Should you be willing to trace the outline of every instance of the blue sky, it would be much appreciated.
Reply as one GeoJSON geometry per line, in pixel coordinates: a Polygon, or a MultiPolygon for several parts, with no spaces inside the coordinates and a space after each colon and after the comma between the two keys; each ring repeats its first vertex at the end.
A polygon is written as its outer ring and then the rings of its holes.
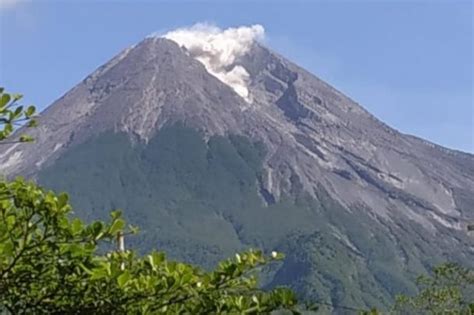
{"type": "Polygon", "coordinates": [[[473,5],[471,1],[307,1],[139,1],[36,1],[0,0],[0,85],[11,91],[24,93],[27,101],[44,108],[121,50],[141,40],[150,33],[191,25],[197,22],[210,22],[222,27],[245,25],[260,23],[266,28],[266,43],[274,49],[330,83],[365,107],[383,121],[403,132],[416,135],[451,148],[474,152],[473,57],[473,5]]]}

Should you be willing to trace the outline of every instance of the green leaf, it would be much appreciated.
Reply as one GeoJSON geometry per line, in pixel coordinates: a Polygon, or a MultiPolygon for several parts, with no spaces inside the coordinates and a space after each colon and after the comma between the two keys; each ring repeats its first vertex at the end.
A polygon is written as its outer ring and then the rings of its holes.
{"type": "Polygon", "coordinates": [[[117,278],[117,282],[119,286],[119,287],[123,288],[128,281],[130,280],[131,276],[129,272],[130,271],[125,271],[117,278]]]}
{"type": "Polygon", "coordinates": [[[100,239],[102,237],[104,228],[104,224],[100,221],[95,221],[89,227],[94,238],[96,240],[100,239]]]}
{"type": "Polygon", "coordinates": [[[81,245],[72,243],[74,244],[72,244],[69,245],[68,250],[74,258],[75,257],[79,257],[83,255],[84,253],[83,247],[81,245]]]}
{"type": "Polygon", "coordinates": [[[79,218],[74,218],[71,225],[71,230],[73,234],[78,234],[82,231],[83,227],[83,223],[82,222],[79,218]]]}
{"type": "Polygon", "coordinates": [[[105,278],[109,277],[108,276],[107,270],[103,268],[96,268],[92,270],[91,279],[92,280],[97,280],[105,278]]]}
{"type": "Polygon", "coordinates": [[[10,94],[4,93],[0,98],[0,109],[6,107],[7,104],[9,103],[11,98],[10,94]]]}
{"type": "Polygon", "coordinates": [[[13,125],[10,123],[6,123],[8,124],[5,124],[4,128],[4,132],[8,135],[9,134],[13,131],[13,125]]]}
{"type": "Polygon", "coordinates": [[[113,220],[116,219],[120,218],[122,214],[122,211],[120,210],[114,210],[116,211],[112,211],[110,214],[110,215],[113,220]]]}
{"type": "Polygon", "coordinates": [[[25,113],[25,117],[28,118],[29,118],[35,114],[36,108],[34,106],[30,106],[26,109],[25,113]]]}
{"type": "Polygon", "coordinates": [[[148,255],[148,258],[149,262],[153,269],[154,269],[161,264],[162,264],[165,259],[165,257],[164,253],[160,252],[153,252],[152,254],[148,255]]]}
{"type": "Polygon", "coordinates": [[[7,256],[5,257],[12,256],[12,255],[14,251],[14,247],[12,243],[8,242],[5,243],[1,244],[0,245],[0,257],[2,256],[7,256]]]}
{"type": "Polygon", "coordinates": [[[69,196],[65,193],[63,193],[59,195],[57,199],[58,199],[57,204],[58,208],[60,209],[68,205],[69,196]]]}
{"type": "Polygon", "coordinates": [[[14,112],[14,116],[16,117],[19,117],[23,111],[23,106],[20,106],[16,107],[16,108],[14,112]]]}
{"type": "Polygon", "coordinates": [[[117,219],[112,225],[109,230],[109,233],[113,235],[115,235],[115,234],[123,229],[125,225],[125,221],[122,219],[117,219]]]}
{"type": "Polygon", "coordinates": [[[8,227],[13,227],[14,223],[15,225],[16,220],[16,216],[14,215],[11,215],[7,216],[5,221],[8,227]]]}

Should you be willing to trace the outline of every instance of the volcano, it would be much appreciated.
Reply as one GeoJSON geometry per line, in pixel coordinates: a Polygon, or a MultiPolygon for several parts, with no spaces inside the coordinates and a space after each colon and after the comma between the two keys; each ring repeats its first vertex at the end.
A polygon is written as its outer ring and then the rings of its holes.
{"type": "MultiPolygon", "coordinates": [[[[386,307],[396,294],[415,292],[414,278],[439,263],[450,259],[474,268],[474,244],[465,231],[466,223],[474,221],[474,155],[448,149],[391,128],[373,116],[357,103],[317,77],[276,53],[247,33],[234,29],[241,41],[227,43],[222,31],[214,30],[209,38],[201,35],[190,41],[187,33],[172,32],[164,36],[151,36],[120,53],[81,82],[41,113],[38,127],[30,132],[36,143],[3,145],[0,154],[0,173],[8,177],[21,176],[33,179],[49,189],[69,192],[76,215],[87,220],[106,218],[110,210],[121,208],[129,222],[140,227],[141,233],[126,242],[143,252],[153,249],[163,250],[172,257],[208,267],[238,251],[250,248],[283,251],[287,256],[281,264],[268,267],[262,280],[264,286],[290,285],[305,298],[337,304],[386,307]],[[232,49],[214,52],[214,44],[221,40],[232,49]],[[204,46],[200,42],[210,40],[212,45],[204,46]]],[[[257,26],[252,32],[262,32],[257,26]]]]}

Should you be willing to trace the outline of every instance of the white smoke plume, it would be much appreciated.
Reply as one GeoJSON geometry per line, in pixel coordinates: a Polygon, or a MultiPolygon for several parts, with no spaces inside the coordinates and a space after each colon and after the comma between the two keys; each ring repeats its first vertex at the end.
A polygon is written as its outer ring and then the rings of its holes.
{"type": "Polygon", "coordinates": [[[191,56],[203,63],[207,71],[232,88],[238,94],[250,102],[250,94],[247,86],[249,75],[245,68],[240,65],[235,64],[236,60],[249,51],[251,45],[254,41],[263,39],[264,35],[264,29],[261,25],[245,26],[234,28],[230,28],[223,30],[215,26],[204,24],[197,24],[188,28],[180,28],[166,33],[163,37],[174,41],[188,50],[191,56]]]}

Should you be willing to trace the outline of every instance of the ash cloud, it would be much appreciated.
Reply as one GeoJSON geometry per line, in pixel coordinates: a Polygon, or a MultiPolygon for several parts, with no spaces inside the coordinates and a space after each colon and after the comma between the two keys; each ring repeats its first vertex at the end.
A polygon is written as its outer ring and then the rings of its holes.
{"type": "Polygon", "coordinates": [[[248,52],[255,40],[262,40],[264,36],[264,28],[260,25],[244,26],[233,28],[221,29],[215,26],[207,24],[197,24],[188,28],[180,28],[166,33],[163,37],[174,41],[188,50],[191,56],[203,63],[207,71],[232,88],[249,103],[251,100],[247,84],[249,79],[249,75],[246,69],[242,66],[236,64],[236,60],[248,52]]]}

